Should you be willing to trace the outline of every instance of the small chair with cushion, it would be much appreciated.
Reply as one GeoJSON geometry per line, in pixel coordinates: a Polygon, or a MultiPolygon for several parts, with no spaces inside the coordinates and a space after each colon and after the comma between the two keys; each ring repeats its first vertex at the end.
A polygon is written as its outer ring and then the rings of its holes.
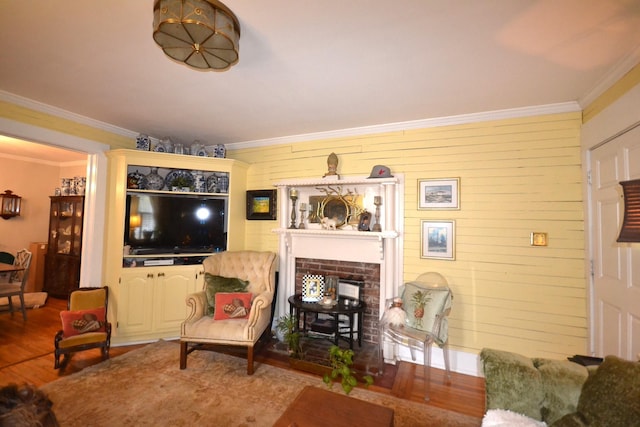
{"type": "Polygon", "coordinates": [[[448,326],[447,317],[450,313],[453,296],[445,278],[438,273],[431,272],[420,275],[415,281],[405,283],[401,290],[401,297],[391,299],[386,302],[386,310],[380,322],[379,334],[380,353],[380,371],[384,370],[384,362],[383,347],[385,341],[393,343],[396,359],[398,354],[394,347],[399,345],[408,347],[412,360],[416,360],[415,350],[423,351],[423,360],[425,383],[425,400],[430,400],[430,376],[431,348],[434,343],[443,349],[446,374],[450,379],[450,370],[448,350],[448,326]]]}
{"type": "Polygon", "coordinates": [[[32,257],[32,253],[25,249],[23,249],[17,252],[13,265],[21,267],[22,270],[11,272],[8,278],[4,279],[6,281],[0,281],[0,297],[7,297],[10,311],[13,316],[13,310],[14,312],[12,297],[14,296],[18,296],[20,301],[23,318],[26,322],[27,318],[26,309],[24,299],[24,291],[27,281],[32,257]]]}
{"type": "Polygon", "coordinates": [[[97,348],[101,349],[102,360],[108,359],[109,355],[111,331],[111,325],[107,320],[108,286],[96,288],[79,288],[71,293],[68,300],[68,310],[60,312],[63,327],[56,335],[54,340],[55,348],[55,369],[64,368],[72,353],[97,348]],[[60,356],[65,356],[61,364],[60,356]]]}
{"type": "Polygon", "coordinates": [[[270,326],[272,318],[272,306],[276,285],[275,280],[276,254],[272,252],[246,251],[228,251],[211,255],[203,261],[205,276],[205,285],[203,290],[187,297],[188,316],[181,326],[180,349],[180,369],[187,368],[187,355],[197,349],[210,349],[211,345],[226,345],[247,347],[247,374],[253,374],[253,356],[254,346],[263,334],[270,326]]]}

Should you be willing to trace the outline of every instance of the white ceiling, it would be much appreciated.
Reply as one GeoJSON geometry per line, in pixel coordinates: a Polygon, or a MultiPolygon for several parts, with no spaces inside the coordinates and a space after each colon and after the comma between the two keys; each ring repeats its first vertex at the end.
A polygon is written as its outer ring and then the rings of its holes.
{"type": "Polygon", "coordinates": [[[316,0],[225,0],[241,22],[240,62],[226,72],[199,72],[167,59],[152,38],[152,0],[120,0],[98,1],[76,0],[0,0],[0,90],[134,132],[186,143],[198,140],[210,144],[244,142],[499,110],[586,100],[602,89],[604,83],[636,65],[640,56],[640,0],[316,0]]]}

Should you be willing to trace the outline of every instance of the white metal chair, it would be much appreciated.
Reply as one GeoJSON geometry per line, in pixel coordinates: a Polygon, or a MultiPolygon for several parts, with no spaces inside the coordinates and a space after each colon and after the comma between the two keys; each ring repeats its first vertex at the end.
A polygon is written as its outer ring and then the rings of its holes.
{"type": "Polygon", "coordinates": [[[445,278],[438,273],[430,272],[421,275],[414,281],[403,284],[401,296],[387,300],[385,313],[380,321],[379,334],[380,355],[379,356],[381,373],[384,368],[384,345],[385,341],[393,344],[394,359],[400,357],[396,347],[400,345],[408,347],[412,360],[416,360],[416,350],[423,351],[423,359],[425,383],[425,400],[430,400],[430,378],[431,348],[434,343],[443,349],[445,367],[447,378],[450,379],[450,370],[448,346],[448,326],[447,317],[450,313],[453,296],[445,278]]]}
{"type": "Polygon", "coordinates": [[[8,281],[0,282],[0,297],[7,297],[10,312],[13,315],[14,310],[12,298],[14,296],[19,296],[23,318],[26,322],[27,317],[24,299],[24,291],[27,281],[32,255],[32,253],[25,249],[23,249],[17,252],[14,262],[15,267],[16,266],[22,267],[24,269],[9,273],[8,281]]]}

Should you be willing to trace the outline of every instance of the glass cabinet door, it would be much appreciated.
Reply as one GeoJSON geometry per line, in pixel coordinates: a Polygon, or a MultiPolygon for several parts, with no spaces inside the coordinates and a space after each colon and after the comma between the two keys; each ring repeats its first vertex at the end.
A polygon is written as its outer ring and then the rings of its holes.
{"type": "Polygon", "coordinates": [[[49,231],[53,250],[58,254],[79,256],[81,252],[82,220],[83,218],[83,197],[57,197],[52,199],[51,208],[50,229],[49,231]]]}

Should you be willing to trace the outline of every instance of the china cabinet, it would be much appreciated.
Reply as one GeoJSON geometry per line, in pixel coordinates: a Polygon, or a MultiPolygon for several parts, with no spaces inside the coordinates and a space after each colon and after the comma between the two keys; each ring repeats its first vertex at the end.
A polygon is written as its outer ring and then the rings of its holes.
{"type": "Polygon", "coordinates": [[[82,239],[84,208],[84,196],[51,196],[48,238],[48,248],[45,257],[45,277],[44,290],[52,296],[66,298],[72,290],[77,289],[79,285],[82,244],[82,239]]]}

